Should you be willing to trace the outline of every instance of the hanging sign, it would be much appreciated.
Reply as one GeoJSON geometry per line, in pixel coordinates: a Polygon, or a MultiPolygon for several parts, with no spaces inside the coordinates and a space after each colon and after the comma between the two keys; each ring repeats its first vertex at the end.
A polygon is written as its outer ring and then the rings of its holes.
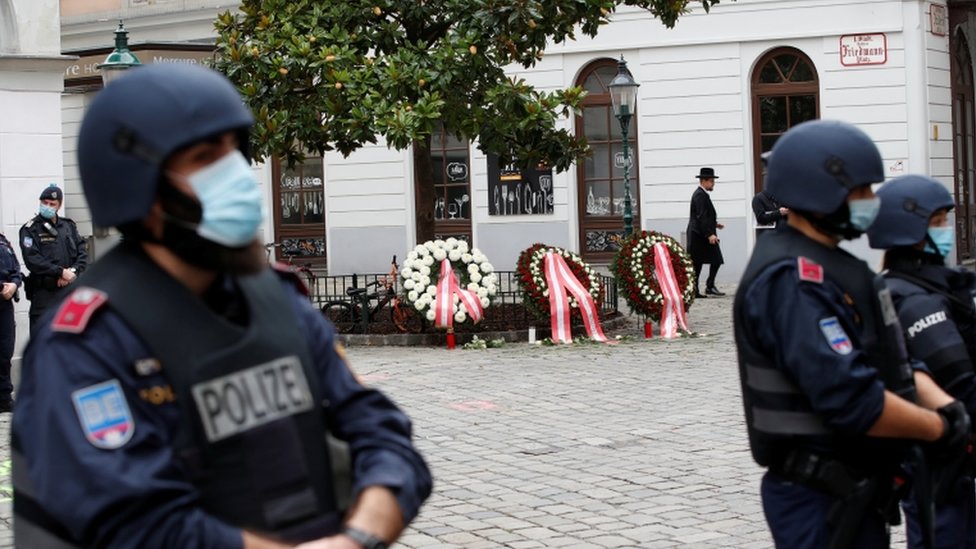
{"type": "Polygon", "coordinates": [[[884,33],[845,35],[840,37],[840,61],[843,66],[853,66],[885,64],[887,60],[887,39],[884,33]]]}

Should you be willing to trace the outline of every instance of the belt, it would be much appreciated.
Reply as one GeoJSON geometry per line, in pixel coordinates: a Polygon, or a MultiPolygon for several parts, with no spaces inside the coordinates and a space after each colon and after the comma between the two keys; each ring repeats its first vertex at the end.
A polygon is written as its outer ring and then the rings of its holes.
{"type": "Polygon", "coordinates": [[[870,477],[858,473],[849,466],[841,461],[805,451],[793,450],[781,461],[770,465],[769,470],[781,476],[790,481],[809,486],[835,497],[843,497],[854,491],[861,483],[870,477]]]}

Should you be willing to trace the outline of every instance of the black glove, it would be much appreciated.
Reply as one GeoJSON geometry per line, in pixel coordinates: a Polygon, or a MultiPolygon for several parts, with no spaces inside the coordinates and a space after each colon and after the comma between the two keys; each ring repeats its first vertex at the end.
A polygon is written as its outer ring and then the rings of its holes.
{"type": "Polygon", "coordinates": [[[969,463],[972,461],[971,422],[964,405],[958,400],[936,410],[943,420],[944,430],[942,436],[927,448],[926,457],[931,475],[933,499],[937,506],[945,503],[959,479],[968,474],[969,463]]]}
{"type": "Polygon", "coordinates": [[[970,418],[962,402],[956,400],[936,410],[939,414],[943,421],[944,429],[942,436],[934,443],[934,450],[941,450],[953,454],[958,451],[964,452],[969,443],[969,439],[972,428],[970,418]]]}

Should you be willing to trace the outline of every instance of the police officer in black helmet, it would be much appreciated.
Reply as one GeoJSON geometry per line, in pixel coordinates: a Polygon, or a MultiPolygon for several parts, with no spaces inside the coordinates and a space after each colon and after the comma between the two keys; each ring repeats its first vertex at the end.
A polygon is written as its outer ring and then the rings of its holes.
{"type": "Polygon", "coordinates": [[[39,195],[39,212],[35,217],[21,227],[19,237],[24,264],[31,271],[27,281],[27,296],[31,303],[29,317],[32,333],[38,319],[63,295],[63,288],[71,284],[87,266],[87,252],[85,242],[80,236],[74,221],[57,214],[63,203],[63,191],[52,183],[39,195]]]}
{"type": "MultiPolygon", "coordinates": [[[[882,186],[877,193],[882,203],[878,217],[868,231],[871,247],[887,250],[884,257],[884,274],[902,325],[906,332],[906,342],[911,355],[925,363],[937,383],[966,406],[971,417],[976,411],[976,363],[976,310],[973,298],[976,291],[976,273],[946,266],[945,259],[951,252],[955,239],[948,213],[955,207],[952,196],[942,183],[923,175],[906,175],[894,179],[882,186]]],[[[970,470],[945,480],[945,501],[939,503],[935,517],[935,547],[976,549],[976,496],[970,470]]],[[[919,521],[919,502],[908,498],[903,504],[907,521],[908,547],[923,547],[923,521],[919,521]]]]}
{"type": "Polygon", "coordinates": [[[776,142],[769,160],[766,188],[791,210],[786,225],[759,239],[737,292],[734,307],[734,325],[749,440],[754,459],[769,470],[763,477],[761,491],[766,518],[777,547],[792,549],[838,547],[876,548],[889,546],[887,523],[897,521],[895,477],[909,440],[928,441],[951,452],[962,454],[969,428],[967,413],[924,374],[914,371],[904,349],[900,329],[883,282],[863,262],[838,248],[840,241],[860,236],[875,218],[877,203],[870,186],[885,179],[881,157],[873,142],[862,131],[847,123],[817,120],[794,126],[776,142]],[[915,399],[938,412],[914,404],[915,399]]]}
{"type": "Polygon", "coordinates": [[[124,241],[98,260],[30,340],[13,420],[15,542],[22,547],[186,547],[275,548],[310,543],[310,547],[383,548],[397,538],[431,492],[431,476],[412,442],[410,419],[380,392],[363,386],[348,367],[332,326],[310,304],[296,275],[270,270],[257,235],[262,218],[262,194],[246,156],[252,117],[227,78],[203,67],[162,64],[140,68],[101,90],[84,117],[79,136],[79,169],[94,224],[119,227],[124,241]],[[332,439],[345,440],[350,471],[339,473],[332,439]]]}

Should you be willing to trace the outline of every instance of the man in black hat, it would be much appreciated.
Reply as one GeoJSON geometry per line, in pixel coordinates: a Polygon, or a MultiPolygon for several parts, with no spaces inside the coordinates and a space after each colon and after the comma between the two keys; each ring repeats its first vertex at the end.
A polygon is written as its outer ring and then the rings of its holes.
{"type": "Polygon", "coordinates": [[[29,314],[30,327],[32,332],[36,322],[50,305],[54,304],[60,296],[61,289],[71,284],[87,265],[86,244],[80,236],[74,220],[57,215],[63,201],[63,192],[57,185],[52,183],[40,193],[38,214],[20,228],[20,244],[25,265],[30,271],[25,286],[31,304],[29,314]]]}
{"type": "Polygon", "coordinates": [[[716,211],[708,195],[714,188],[717,177],[712,167],[702,167],[698,176],[699,184],[692,197],[690,207],[690,216],[687,230],[688,250],[693,262],[696,278],[696,297],[703,298],[708,295],[719,296],[726,295],[715,286],[715,278],[720,266],[724,262],[717,235],[717,229],[721,229],[725,226],[717,222],[716,211]],[[706,284],[705,295],[700,292],[698,282],[704,264],[711,264],[706,284]]]}

